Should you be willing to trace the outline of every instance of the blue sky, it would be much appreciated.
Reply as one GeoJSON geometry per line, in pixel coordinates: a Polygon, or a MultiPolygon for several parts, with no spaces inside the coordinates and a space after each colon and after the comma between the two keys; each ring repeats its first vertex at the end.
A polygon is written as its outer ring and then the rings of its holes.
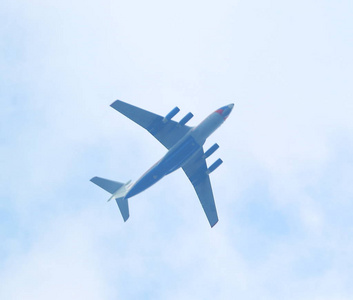
{"type": "Polygon", "coordinates": [[[3,0],[0,5],[0,198],[0,299],[352,299],[353,237],[353,140],[352,133],[353,7],[351,1],[177,1],[11,1],[3,0]],[[164,115],[177,105],[181,110],[177,120],[190,111],[196,116],[189,123],[195,125],[217,108],[234,102],[236,106],[227,121],[206,143],[206,147],[216,142],[221,146],[208,162],[223,158],[224,164],[211,175],[220,221],[214,228],[210,229],[193,189],[181,171],[172,174],[130,202],[131,218],[124,224],[115,203],[105,203],[109,195],[89,182],[90,177],[100,176],[123,182],[136,179],[165,153],[165,149],[145,131],[109,107],[116,98],[164,115]]]}

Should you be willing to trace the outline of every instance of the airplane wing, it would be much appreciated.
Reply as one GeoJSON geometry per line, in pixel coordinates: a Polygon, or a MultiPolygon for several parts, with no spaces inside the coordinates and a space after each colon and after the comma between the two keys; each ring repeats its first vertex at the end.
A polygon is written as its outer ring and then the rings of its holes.
{"type": "Polygon", "coordinates": [[[191,128],[191,127],[184,125],[169,119],[169,120],[159,115],[155,114],[119,100],[117,100],[111,104],[111,108],[112,107],[130,119],[144,128],[149,132],[161,143],[168,149],[169,149],[185,135],[191,128]]]}
{"type": "Polygon", "coordinates": [[[213,227],[218,221],[218,217],[213,195],[210,179],[208,174],[206,173],[207,169],[206,161],[205,161],[203,149],[201,148],[195,158],[186,164],[183,168],[184,171],[194,187],[211,227],[213,227]]]}

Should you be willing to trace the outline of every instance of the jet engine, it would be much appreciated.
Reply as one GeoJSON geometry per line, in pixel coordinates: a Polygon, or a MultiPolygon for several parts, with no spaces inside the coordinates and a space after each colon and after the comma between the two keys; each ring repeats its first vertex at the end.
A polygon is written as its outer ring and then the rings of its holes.
{"type": "Polygon", "coordinates": [[[207,170],[206,173],[209,174],[211,173],[220,166],[223,162],[220,158],[212,164],[207,170]]]}
{"type": "Polygon", "coordinates": [[[219,147],[220,146],[216,143],[206,151],[204,155],[204,158],[207,158],[215,152],[219,147]]]}
{"type": "Polygon", "coordinates": [[[194,115],[190,112],[182,118],[179,122],[180,125],[185,125],[193,116],[194,115]]]}
{"type": "Polygon", "coordinates": [[[171,120],[180,110],[178,107],[176,107],[171,111],[164,117],[163,122],[166,123],[166,122],[171,120]]]}

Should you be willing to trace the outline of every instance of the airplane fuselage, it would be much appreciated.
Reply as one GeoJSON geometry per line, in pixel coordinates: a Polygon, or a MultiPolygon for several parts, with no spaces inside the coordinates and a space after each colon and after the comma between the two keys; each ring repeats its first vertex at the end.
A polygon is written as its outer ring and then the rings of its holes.
{"type": "Polygon", "coordinates": [[[168,151],[164,157],[156,163],[144,174],[143,174],[129,190],[125,197],[130,198],[142,192],[157,182],[165,176],[184,166],[202,147],[208,137],[226,120],[234,105],[229,105],[221,108],[211,114],[197,126],[193,128],[178,142],[171,148],[168,151]]]}

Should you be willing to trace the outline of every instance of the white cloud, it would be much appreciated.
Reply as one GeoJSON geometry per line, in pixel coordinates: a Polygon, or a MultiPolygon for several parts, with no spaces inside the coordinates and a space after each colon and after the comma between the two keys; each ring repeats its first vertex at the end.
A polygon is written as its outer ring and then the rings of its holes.
{"type": "Polygon", "coordinates": [[[40,230],[42,232],[31,240],[28,252],[23,252],[22,246],[12,253],[6,263],[5,267],[1,272],[1,298],[6,299],[60,299],[64,298],[69,299],[105,299],[112,298],[116,294],[106,283],[104,272],[100,265],[99,257],[95,255],[97,248],[95,242],[98,233],[89,221],[93,221],[91,216],[75,214],[75,216],[60,216],[46,224],[45,228],[40,230]],[[90,232],[85,228],[89,226],[90,232]]]}

